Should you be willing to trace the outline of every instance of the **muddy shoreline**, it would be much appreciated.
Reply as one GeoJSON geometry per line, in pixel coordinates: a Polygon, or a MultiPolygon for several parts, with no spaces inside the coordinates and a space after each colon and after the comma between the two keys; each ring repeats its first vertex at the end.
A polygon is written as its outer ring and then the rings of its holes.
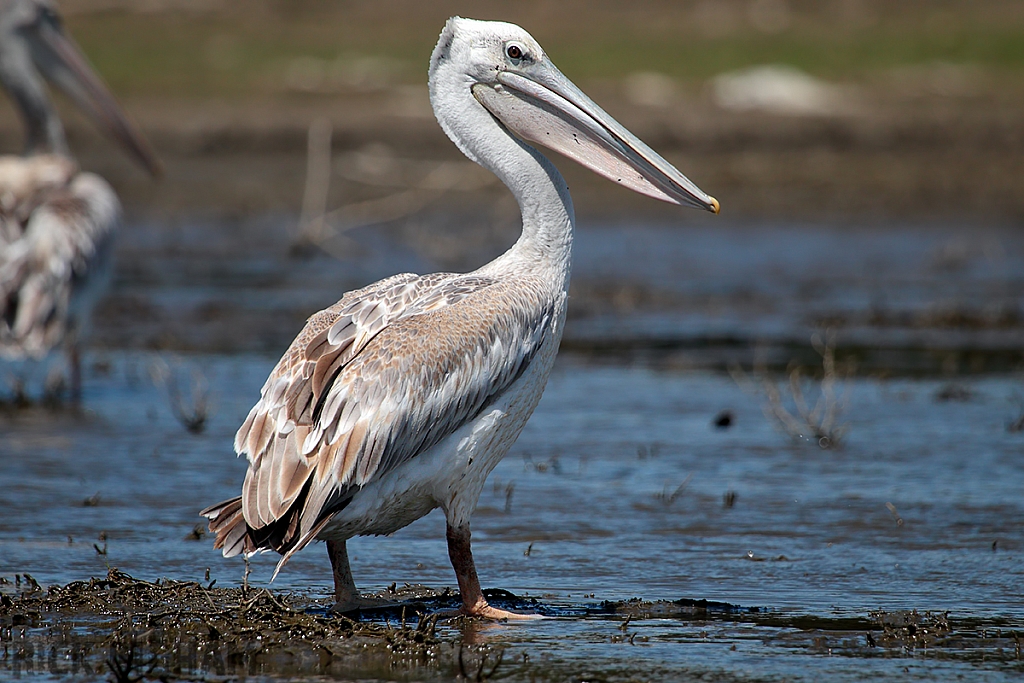
{"type": "Polygon", "coordinates": [[[700,628],[751,626],[776,631],[777,644],[790,650],[857,658],[912,658],[920,652],[927,658],[1002,663],[1007,673],[1021,667],[1021,636],[1011,622],[958,618],[947,613],[875,611],[860,617],[825,618],[690,599],[654,602],[639,599],[570,605],[544,605],[499,591],[488,596],[505,606],[542,612],[555,619],[607,621],[619,634],[607,636],[609,653],[588,665],[542,658],[532,662],[529,652],[512,644],[489,643],[480,623],[462,619],[438,621],[437,610],[455,605],[457,596],[412,586],[387,595],[397,606],[360,615],[333,615],[322,603],[284,592],[250,588],[219,588],[194,582],[162,580],[148,583],[111,568],[105,577],[42,588],[30,574],[16,574],[13,583],[5,577],[0,596],[0,669],[14,675],[105,676],[111,680],[219,680],[251,676],[290,677],[311,675],[352,678],[385,676],[391,679],[467,679],[557,680],[566,675],[596,674],[603,680],[630,680],[659,673],[647,663],[629,673],[615,671],[614,647],[648,643],[642,624],[653,619],[678,621],[700,628]]]}
{"type": "MultiPolygon", "coordinates": [[[[1024,217],[1024,131],[1020,123],[1024,102],[988,97],[957,99],[926,97],[896,102],[883,91],[866,96],[871,105],[843,116],[792,116],[722,111],[698,91],[691,100],[666,108],[639,107],[624,101],[617,85],[591,87],[592,95],[627,126],[721,200],[724,216],[738,218],[825,219],[847,225],[858,220],[957,219],[973,223],[1019,223],[1024,217]]],[[[166,177],[155,183],[137,172],[124,157],[114,154],[83,121],[70,115],[70,141],[84,168],[97,171],[114,183],[132,217],[261,214],[271,212],[299,212],[305,178],[309,124],[318,119],[332,122],[334,163],[329,208],[380,196],[380,188],[347,179],[338,170],[348,153],[382,145],[397,157],[428,161],[463,161],[437,126],[429,109],[425,86],[404,86],[400,90],[362,95],[261,98],[244,101],[170,101],[130,99],[125,103],[152,140],[166,167],[166,177]]],[[[671,209],[621,191],[610,191],[605,181],[562,162],[581,217],[589,220],[629,216],[663,218],[677,215],[671,209]]],[[[485,208],[506,194],[494,185],[479,193],[458,193],[455,205],[485,208]]],[[[19,149],[22,132],[11,112],[0,118],[0,149],[19,149]]]]}

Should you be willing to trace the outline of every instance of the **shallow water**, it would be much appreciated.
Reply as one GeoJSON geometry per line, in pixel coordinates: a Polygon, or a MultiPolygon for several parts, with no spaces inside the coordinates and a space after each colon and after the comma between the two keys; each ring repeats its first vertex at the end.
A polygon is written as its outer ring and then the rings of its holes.
{"type": "MultiPolygon", "coordinates": [[[[1024,500],[1024,435],[1006,428],[1020,412],[1021,376],[960,379],[952,392],[948,380],[845,380],[842,447],[830,451],[783,433],[762,412],[764,397],[745,392],[728,375],[597,365],[570,354],[561,356],[544,398],[520,439],[492,475],[474,518],[474,546],[483,584],[535,598],[552,619],[521,625],[480,625],[446,633],[454,639],[507,646],[505,662],[532,662],[521,675],[551,681],[590,675],[606,679],[707,675],[713,679],[860,680],[897,676],[926,679],[1013,680],[1024,671],[1011,634],[1024,632],[1024,500]],[[926,648],[868,646],[873,610],[947,613],[957,641],[926,648]],[[759,610],[699,617],[642,608],[622,630],[623,614],[602,612],[602,600],[708,599],[759,610]],[[731,410],[734,423],[723,430],[712,423],[721,410],[731,410]]],[[[220,586],[241,584],[244,564],[212,551],[209,538],[190,541],[199,508],[237,493],[245,467],[231,453],[231,439],[275,360],[271,356],[107,353],[89,356],[84,412],[25,410],[0,415],[0,504],[0,577],[27,572],[44,585],[103,575],[111,565],[140,578],[216,579],[220,586]],[[209,385],[211,414],[203,433],[189,434],[173,416],[165,388],[152,381],[165,361],[185,386],[196,370],[209,385]]],[[[391,537],[350,541],[353,570],[361,589],[379,591],[408,581],[438,588],[455,585],[445,548],[443,518],[436,512],[391,537]]],[[[318,544],[297,555],[271,587],[328,597],[331,577],[326,554],[318,544]]],[[[276,557],[255,557],[249,584],[267,586],[276,557]]],[[[429,669],[412,677],[445,676],[429,669]]]]}
{"type": "MultiPolygon", "coordinates": [[[[517,444],[490,477],[474,519],[474,548],[483,584],[522,595],[551,619],[527,624],[474,624],[443,627],[444,645],[478,643],[506,649],[500,674],[519,680],[644,680],[694,678],[717,680],[1019,679],[1024,618],[1024,432],[1008,428],[1024,414],[1024,278],[1024,240],[1019,231],[928,226],[894,229],[699,224],[688,226],[589,226],[579,231],[565,348],[541,403],[517,444]],[[763,378],[710,371],[750,362],[761,348],[768,367],[783,368],[792,359],[821,368],[808,339],[826,323],[838,331],[837,351],[859,362],[860,377],[841,381],[839,449],[788,435],[768,416],[763,378]],[[927,638],[891,626],[902,618],[931,631],[927,638]],[[691,609],[692,599],[727,603],[705,613],[691,609]],[[714,425],[729,410],[731,426],[714,425]],[[933,631],[948,612],[949,628],[933,631]]],[[[0,579],[27,573],[44,585],[104,575],[111,566],[148,581],[163,577],[238,586],[245,566],[212,550],[209,537],[197,539],[198,510],[237,493],[246,467],[232,454],[232,438],[281,350],[311,311],[334,302],[342,291],[396,271],[470,268],[506,246],[508,234],[463,242],[449,233],[450,260],[431,261],[438,249],[414,234],[355,231],[357,247],[348,259],[289,258],[289,225],[268,220],[135,226],[123,234],[116,288],[96,319],[99,350],[87,356],[84,411],[0,408],[0,579]],[[167,376],[174,376],[187,412],[194,380],[209,390],[209,415],[200,433],[189,433],[172,411],[167,376]],[[193,353],[127,351],[144,347],[191,349],[193,353]]],[[[364,591],[383,591],[393,584],[455,585],[437,512],[390,537],[354,539],[348,546],[356,581],[364,591]]],[[[236,671],[280,677],[321,674],[351,678],[451,679],[453,654],[443,666],[387,660],[340,669],[272,667],[236,671]]],[[[329,562],[320,545],[295,556],[270,588],[326,600],[331,588],[329,562]]],[[[47,661],[3,655],[0,674],[62,678],[47,661]]],[[[267,587],[277,556],[255,557],[249,584],[267,587]]],[[[775,378],[786,407],[796,409],[787,383],[775,378]]],[[[5,654],[17,633],[0,628],[5,654]]],[[[813,402],[819,385],[807,380],[802,387],[813,402]]]]}

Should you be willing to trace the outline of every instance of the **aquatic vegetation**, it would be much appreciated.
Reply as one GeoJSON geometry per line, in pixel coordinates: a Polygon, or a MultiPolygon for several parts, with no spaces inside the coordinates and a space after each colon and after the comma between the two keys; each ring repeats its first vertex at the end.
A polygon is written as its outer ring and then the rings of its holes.
{"type": "Polygon", "coordinates": [[[12,376],[7,378],[7,382],[10,390],[9,395],[0,399],[0,407],[10,411],[27,408],[32,404],[26,392],[24,380],[21,378],[12,376]]]}
{"type": "MultiPolygon", "coordinates": [[[[360,620],[329,613],[322,605],[299,594],[244,587],[217,588],[214,581],[143,581],[111,568],[105,577],[45,588],[30,574],[17,574],[12,582],[0,577],[0,671],[18,677],[34,674],[106,678],[117,683],[151,680],[216,680],[255,677],[265,680],[297,680],[315,676],[384,680],[546,681],[565,680],[670,680],[703,670],[648,662],[639,653],[631,668],[620,669],[621,656],[583,660],[549,658],[544,651],[554,633],[568,647],[581,637],[589,641],[602,632],[607,645],[663,648],[715,642],[714,650],[731,641],[730,653],[750,646],[752,627],[757,629],[760,648],[780,653],[837,654],[855,661],[876,658],[911,658],[921,667],[926,661],[984,663],[1008,674],[1021,670],[1019,622],[1002,619],[952,618],[949,613],[913,610],[878,610],[865,614],[819,616],[793,611],[693,599],[598,601],[589,593],[584,603],[540,606],[552,619],[541,633],[540,655],[524,650],[523,632],[506,632],[461,618],[439,625],[435,610],[458,602],[455,595],[418,586],[391,586],[385,593],[399,604],[362,614],[360,620]]],[[[488,591],[489,600],[524,602],[508,592],[488,591]]]]}
{"type": "Polygon", "coordinates": [[[166,390],[170,408],[175,417],[189,433],[200,434],[205,428],[209,415],[209,388],[204,373],[197,366],[187,370],[180,361],[174,361],[173,365],[162,358],[156,358],[150,367],[150,371],[154,384],[161,386],[166,390]],[[181,391],[179,375],[188,370],[190,389],[190,399],[186,400],[181,391]]]}
{"type": "Polygon", "coordinates": [[[1017,433],[1024,432],[1024,398],[1018,394],[1012,398],[1016,408],[1016,415],[1007,425],[1007,430],[1012,433],[1017,433]]]}
{"type": "Polygon", "coordinates": [[[771,376],[763,366],[755,366],[753,380],[737,365],[730,369],[734,380],[749,393],[763,396],[762,408],[766,416],[794,439],[815,441],[822,449],[838,449],[847,426],[839,421],[846,404],[842,379],[849,373],[839,368],[835,356],[835,331],[827,330],[824,335],[817,333],[811,337],[813,349],[821,356],[821,376],[814,378],[805,378],[803,367],[795,363],[790,364],[787,380],[782,382],[771,376]],[[816,398],[812,408],[805,392],[805,385],[816,398]]]}
{"type": "MultiPolygon", "coordinates": [[[[266,668],[328,673],[335,659],[358,656],[364,663],[373,651],[390,660],[426,661],[436,656],[436,618],[419,618],[411,623],[402,615],[399,625],[355,621],[308,604],[291,604],[295,598],[252,588],[218,588],[192,581],[143,581],[111,568],[106,577],[43,588],[29,575],[18,575],[16,594],[0,593],[0,620],[8,653],[15,629],[22,640],[29,632],[59,634],[56,641],[68,654],[53,663],[51,673],[66,675],[110,672],[114,681],[137,681],[143,678],[188,679],[203,672],[214,672],[219,676],[253,674],[266,668]]],[[[6,665],[17,671],[19,657],[28,671],[36,653],[21,646],[6,665]]]]}
{"type": "Polygon", "coordinates": [[[663,491],[654,495],[655,499],[662,503],[667,507],[671,506],[676,500],[686,489],[693,477],[693,473],[689,473],[683,481],[670,492],[667,484],[663,491]]]}
{"type": "Polygon", "coordinates": [[[68,386],[62,366],[58,364],[50,367],[42,383],[42,390],[36,398],[29,394],[25,376],[10,374],[6,377],[7,392],[0,394],[0,411],[10,414],[29,409],[40,407],[53,411],[68,407],[70,405],[66,400],[68,396],[68,386]]]}
{"type": "Polygon", "coordinates": [[[955,383],[948,383],[937,390],[934,395],[935,402],[969,402],[975,398],[975,393],[968,387],[955,383]]]}
{"type": "Polygon", "coordinates": [[[952,631],[948,613],[919,612],[915,610],[906,610],[891,612],[879,610],[871,613],[871,616],[882,629],[882,633],[877,639],[872,638],[872,643],[890,647],[901,647],[908,650],[918,647],[933,647],[941,643],[942,639],[950,635],[952,631]]]}
{"type": "Polygon", "coordinates": [[[460,675],[462,679],[475,681],[477,683],[493,678],[498,669],[502,664],[505,652],[504,648],[499,649],[493,663],[488,670],[489,654],[489,648],[483,648],[478,660],[476,668],[472,675],[467,671],[466,658],[463,653],[468,648],[464,646],[460,646],[458,652],[458,662],[460,675]]]}

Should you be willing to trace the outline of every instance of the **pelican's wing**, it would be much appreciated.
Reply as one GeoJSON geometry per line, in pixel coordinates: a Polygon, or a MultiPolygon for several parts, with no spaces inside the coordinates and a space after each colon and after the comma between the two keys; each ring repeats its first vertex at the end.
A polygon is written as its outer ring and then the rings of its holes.
{"type": "Polygon", "coordinates": [[[521,282],[515,287],[487,277],[442,275],[423,278],[405,274],[350,295],[335,306],[314,316],[265,384],[263,395],[236,436],[236,449],[250,460],[240,505],[254,542],[243,548],[272,547],[289,555],[309,542],[330,515],[347,503],[354,491],[434,445],[466,423],[513,383],[533,358],[553,323],[553,301],[544,299],[540,283],[521,282]]]}
{"type": "MultiPolygon", "coordinates": [[[[310,425],[309,405],[298,406],[300,391],[308,400],[312,397],[315,386],[320,394],[322,387],[312,376],[325,350],[331,348],[337,351],[344,344],[348,360],[364,348],[369,340],[393,319],[407,309],[422,293],[423,289],[452,276],[448,274],[437,274],[424,277],[408,273],[393,276],[358,290],[350,291],[336,304],[311,316],[304,327],[272,371],[261,391],[261,398],[253,408],[235,436],[235,451],[247,455],[251,465],[260,461],[274,436],[289,424],[310,425]]],[[[347,359],[338,354],[342,363],[347,359]]]]}
{"type": "Polygon", "coordinates": [[[73,289],[88,277],[97,257],[105,249],[120,212],[120,206],[113,191],[105,181],[93,174],[80,174],[66,187],[49,192],[28,215],[22,233],[0,249],[0,351],[9,356],[41,356],[59,343],[67,332],[73,289]]]}

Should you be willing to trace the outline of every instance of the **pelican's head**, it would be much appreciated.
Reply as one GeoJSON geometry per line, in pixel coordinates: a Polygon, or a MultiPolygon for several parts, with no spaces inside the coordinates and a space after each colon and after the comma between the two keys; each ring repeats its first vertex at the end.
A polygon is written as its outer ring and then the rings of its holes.
{"type": "Polygon", "coordinates": [[[557,69],[534,38],[519,26],[503,22],[480,21],[454,17],[445,26],[431,60],[430,73],[431,94],[436,104],[452,88],[470,90],[474,99],[507,129],[524,140],[556,151],[625,187],[660,200],[719,213],[719,204],[599,107],[557,69]]]}
{"type": "Polygon", "coordinates": [[[51,0],[0,0],[0,79],[18,105],[29,131],[28,149],[30,153],[47,152],[68,155],[62,127],[46,95],[40,75],[62,91],[90,116],[103,131],[123,146],[152,174],[158,175],[162,167],[143,135],[131,122],[64,29],[55,5],[51,0]]]}

